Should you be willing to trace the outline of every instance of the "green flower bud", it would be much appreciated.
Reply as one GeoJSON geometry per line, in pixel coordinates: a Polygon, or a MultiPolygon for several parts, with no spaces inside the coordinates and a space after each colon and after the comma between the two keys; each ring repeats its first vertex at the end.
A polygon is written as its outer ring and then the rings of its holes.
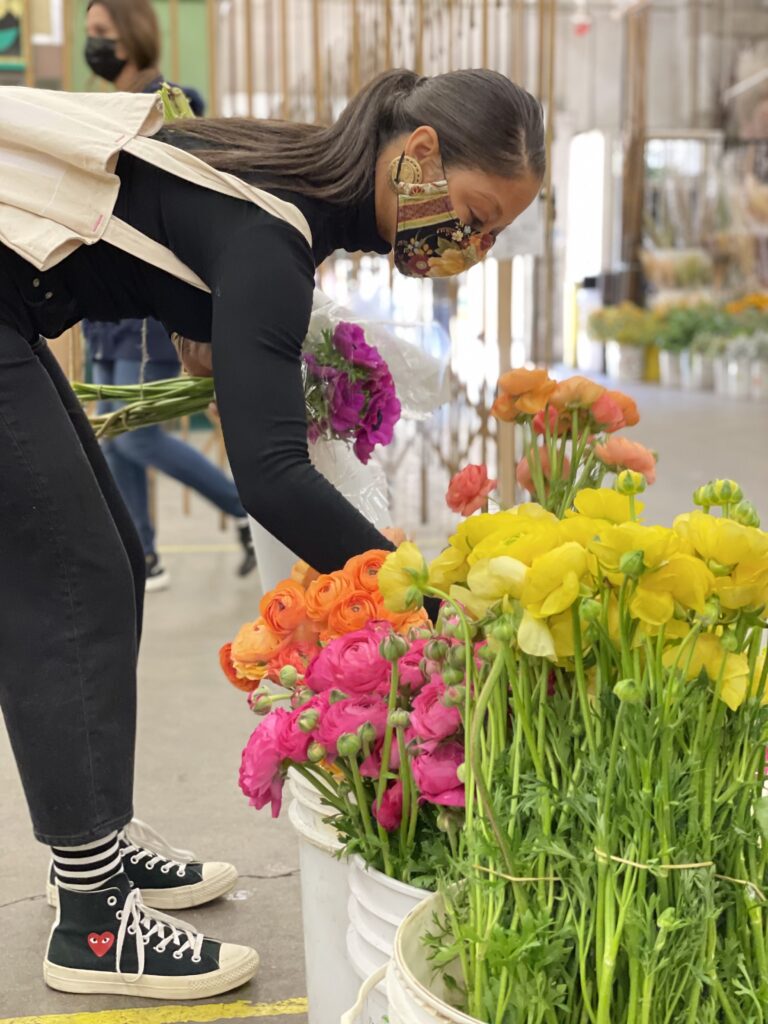
{"type": "Polygon", "coordinates": [[[250,700],[250,706],[252,711],[259,716],[268,714],[271,710],[274,702],[271,695],[268,691],[258,689],[252,693],[250,700]]]}
{"type": "Polygon", "coordinates": [[[361,748],[361,741],[358,735],[351,733],[346,733],[339,736],[336,745],[339,756],[344,757],[353,757],[357,755],[361,748]]]}
{"type": "Polygon", "coordinates": [[[316,695],[312,690],[305,686],[301,686],[294,691],[297,699],[297,706],[306,703],[316,695]]]}
{"type": "Polygon", "coordinates": [[[466,686],[449,686],[446,690],[441,699],[441,703],[446,707],[459,707],[463,706],[466,698],[466,686]]]}
{"type": "Polygon", "coordinates": [[[430,661],[441,663],[448,653],[449,647],[445,640],[435,638],[429,641],[424,648],[424,656],[430,661]]]}
{"type": "Polygon", "coordinates": [[[644,693],[640,684],[634,678],[625,678],[618,681],[613,688],[614,694],[622,701],[626,703],[633,704],[642,702],[644,698],[644,693]]]}
{"type": "Polygon", "coordinates": [[[633,579],[637,579],[645,572],[644,555],[642,550],[637,550],[624,553],[621,557],[619,563],[619,568],[621,573],[633,579]]]}
{"type": "Polygon", "coordinates": [[[709,496],[707,485],[702,485],[695,490],[693,494],[693,503],[697,506],[706,508],[710,507],[711,503],[709,496]]]}
{"type": "Polygon", "coordinates": [[[503,615],[492,624],[489,628],[489,634],[495,639],[505,643],[513,641],[516,635],[516,631],[514,621],[512,617],[508,615],[503,615]]]}
{"type": "Polygon", "coordinates": [[[579,609],[581,618],[586,622],[591,623],[599,621],[602,613],[602,607],[601,603],[593,598],[582,601],[579,609]]]}
{"type": "Polygon", "coordinates": [[[329,696],[329,703],[334,704],[346,699],[347,699],[347,694],[337,689],[331,689],[329,696]]]}
{"type": "Polygon", "coordinates": [[[719,620],[721,611],[719,599],[714,595],[705,602],[704,611],[700,617],[702,622],[707,625],[715,625],[719,620]]]}
{"type": "Polygon", "coordinates": [[[475,654],[480,660],[488,664],[492,663],[496,657],[496,653],[488,642],[486,642],[477,648],[475,654]]]}
{"type": "Polygon", "coordinates": [[[377,735],[375,727],[369,722],[365,722],[358,730],[357,734],[362,742],[369,744],[375,742],[377,735]]]}
{"type": "Polygon", "coordinates": [[[279,678],[280,684],[286,688],[290,689],[294,688],[299,678],[298,672],[294,666],[290,665],[286,665],[279,671],[279,678]]]}
{"type": "Polygon", "coordinates": [[[464,762],[458,766],[456,770],[456,774],[459,782],[464,783],[466,782],[466,773],[467,771],[466,762],[464,762]]]}
{"type": "Polygon", "coordinates": [[[711,481],[703,487],[703,503],[705,507],[710,507],[719,504],[718,498],[715,489],[715,482],[711,481]]]}
{"type": "Polygon", "coordinates": [[[432,630],[425,627],[421,628],[413,628],[408,631],[408,639],[413,642],[419,640],[426,640],[433,636],[432,630]]]}
{"type": "Polygon", "coordinates": [[[760,518],[754,505],[746,499],[742,499],[731,512],[731,517],[737,522],[744,526],[760,528],[760,518]]]}
{"type": "Polygon", "coordinates": [[[453,668],[446,668],[443,673],[443,680],[447,687],[458,685],[464,682],[464,673],[462,670],[453,668]]]}
{"type": "Polygon", "coordinates": [[[617,475],[615,483],[615,490],[619,493],[626,496],[633,496],[641,493],[645,490],[647,485],[646,480],[643,474],[632,470],[627,469],[622,471],[617,475]]]}
{"type": "Polygon", "coordinates": [[[450,648],[447,658],[447,663],[450,668],[459,669],[463,670],[466,663],[466,645],[460,644],[450,648]]]}
{"type": "Polygon", "coordinates": [[[721,641],[722,647],[727,651],[731,653],[735,653],[739,651],[740,647],[740,643],[738,637],[735,632],[731,630],[727,630],[722,636],[721,641]]]}
{"type": "Polygon", "coordinates": [[[707,561],[707,565],[711,572],[717,577],[724,577],[730,575],[732,567],[718,562],[712,559],[707,561]]]}
{"type": "Polygon", "coordinates": [[[298,719],[298,726],[301,731],[306,733],[310,733],[316,728],[319,721],[319,712],[313,708],[302,712],[298,719]]]}
{"type": "Polygon", "coordinates": [[[393,728],[407,728],[410,724],[410,713],[404,709],[395,709],[388,715],[388,724],[393,728]]]}
{"type": "Polygon", "coordinates": [[[308,760],[312,763],[318,763],[324,760],[327,755],[327,750],[325,746],[315,741],[309,745],[307,753],[308,760]]]}
{"type": "Polygon", "coordinates": [[[728,479],[718,480],[713,481],[713,489],[717,504],[729,504],[741,501],[743,497],[743,492],[741,487],[736,481],[728,479]]]}
{"type": "Polygon", "coordinates": [[[659,916],[657,920],[657,925],[660,930],[669,930],[675,927],[677,920],[675,909],[672,907],[667,907],[659,916]]]}
{"type": "Polygon", "coordinates": [[[461,825],[463,815],[455,810],[450,808],[443,807],[438,814],[436,820],[437,828],[444,833],[455,833],[461,825]]]}
{"type": "Polygon", "coordinates": [[[391,633],[380,642],[379,649],[382,657],[391,662],[394,663],[406,654],[409,649],[408,641],[403,637],[395,633],[391,633]]]}

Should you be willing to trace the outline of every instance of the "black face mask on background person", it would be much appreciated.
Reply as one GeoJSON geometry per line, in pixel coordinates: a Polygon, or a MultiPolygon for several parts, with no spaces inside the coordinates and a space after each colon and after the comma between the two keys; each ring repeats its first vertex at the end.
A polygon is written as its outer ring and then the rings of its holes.
{"type": "Polygon", "coordinates": [[[84,53],[86,62],[95,75],[109,82],[114,82],[127,64],[127,60],[118,58],[116,52],[117,40],[94,36],[88,36],[84,53]]]}

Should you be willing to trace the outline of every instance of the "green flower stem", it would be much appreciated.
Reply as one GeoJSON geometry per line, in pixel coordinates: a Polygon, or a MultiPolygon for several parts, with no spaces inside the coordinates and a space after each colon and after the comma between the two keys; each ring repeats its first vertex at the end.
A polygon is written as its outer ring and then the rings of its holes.
{"type": "Polygon", "coordinates": [[[403,791],[402,806],[402,813],[400,825],[400,852],[403,865],[409,864],[409,854],[413,843],[412,835],[415,831],[418,809],[418,797],[410,765],[410,760],[405,739],[405,729],[401,726],[396,726],[396,736],[400,762],[399,773],[403,791]]]}
{"type": "Polygon", "coordinates": [[[371,808],[366,797],[362,778],[360,772],[357,758],[352,755],[346,758],[355,794],[357,810],[360,818],[364,835],[374,850],[376,846],[376,837],[373,830],[371,808]]]}
{"type": "MultiPolygon", "coordinates": [[[[388,701],[388,714],[383,743],[381,769],[376,785],[376,799],[377,807],[381,808],[382,802],[390,772],[390,760],[394,730],[390,720],[393,712],[396,707],[399,683],[399,670],[397,661],[393,661],[392,665],[388,701]]],[[[377,820],[377,831],[381,842],[385,871],[388,876],[393,877],[393,868],[389,846],[389,835],[377,820]]]]}
{"type": "Polygon", "coordinates": [[[573,605],[571,610],[573,627],[574,645],[574,661],[576,680],[583,722],[590,754],[594,758],[596,754],[596,749],[591,709],[587,692],[587,687],[583,656],[583,644],[579,606],[580,602],[576,601],[573,605]]]}
{"type": "Polygon", "coordinates": [[[347,804],[337,790],[335,793],[325,784],[329,776],[320,769],[321,775],[318,774],[316,770],[305,765],[297,763],[292,763],[292,767],[308,781],[313,785],[327,803],[334,807],[338,812],[343,814],[348,812],[349,808],[347,804]]]}

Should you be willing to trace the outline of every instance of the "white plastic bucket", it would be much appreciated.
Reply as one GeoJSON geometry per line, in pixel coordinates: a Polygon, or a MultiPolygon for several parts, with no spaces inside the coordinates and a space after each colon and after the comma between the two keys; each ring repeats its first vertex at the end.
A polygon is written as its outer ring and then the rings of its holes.
{"type": "MultiPolygon", "coordinates": [[[[389,1008],[389,1024],[478,1024],[477,1020],[454,1008],[450,1002],[450,994],[442,972],[436,972],[434,966],[428,959],[428,950],[423,941],[424,934],[434,930],[434,915],[442,913],[443,903],[441,894],[431,894],[407,915],[397,932],[392,958],[387,972],[386,985],[389,1008]]],[[[453,973],[456,981],[460,980],[458,964],[445,968],[453,973]]]]}
{"type": "Polygon", "coordinates": [[[647,352],[644,346],[621,344],[615,341],[607,341],[606,346],[606,373],[611,378],[623,381],[641,381],[645,379],[647,352]]]}
{"type": "Polygon", "coordinates": [[[289,819],[299,835],[299,853],[307,994],[309,1003],[308,1024],[336,1024],[356,997],[361,982],[348,961],[346,946],[348,886],[348,867],[346,859],[337,857],[342,847],[333,828],[322,820],[329,812],[316,795],[316,790],[296,772],[289,775],[289,788],[294,798],[289,806],[289,819]]]}
{"type": "MultiPolygon", "coordinates": [[[[368,867],[358,855],[350,858],[348,880],[349,888],[347,950],[351,965],[361,980],[365,979],[390,960],[398,927],[407,915],[424,897],[424,890],[393,879],[375,869],[368,867]]],[[[370,1018],[377,1024],[388,1012],[383,982],[369,997],[370,1010],[378,1009],[380,1018],[370,1018]]]]}
{"type": "Polygon", "coordinates": [[[670,388],[680,388],[682,383],[681,362],[681,357],[680,353],[661,349],[659,353],[659,364],[660,382],[662,386],[670,388]]]}
{"type": "Polygon", "coordinates": [[[689,374],[683,376],[683,386],[693,390],[712,390],[715,385],[714,358],[701,352],[688,353],[689,374]]]}

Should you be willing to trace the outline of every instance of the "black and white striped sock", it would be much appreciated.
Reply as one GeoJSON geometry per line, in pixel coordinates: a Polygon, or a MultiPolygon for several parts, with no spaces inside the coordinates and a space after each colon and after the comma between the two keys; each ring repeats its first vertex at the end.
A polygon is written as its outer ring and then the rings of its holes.
{"type": "Polygon", "coordinates": [[[118,831],[114,831],[107,836],[92,843],[69,847],[51,847],[57,881],[66,888],[79,891],[90,891],[100,889],[106,881],[122,869],[122,861],[119,843],[120,837],[118,831]]]}

